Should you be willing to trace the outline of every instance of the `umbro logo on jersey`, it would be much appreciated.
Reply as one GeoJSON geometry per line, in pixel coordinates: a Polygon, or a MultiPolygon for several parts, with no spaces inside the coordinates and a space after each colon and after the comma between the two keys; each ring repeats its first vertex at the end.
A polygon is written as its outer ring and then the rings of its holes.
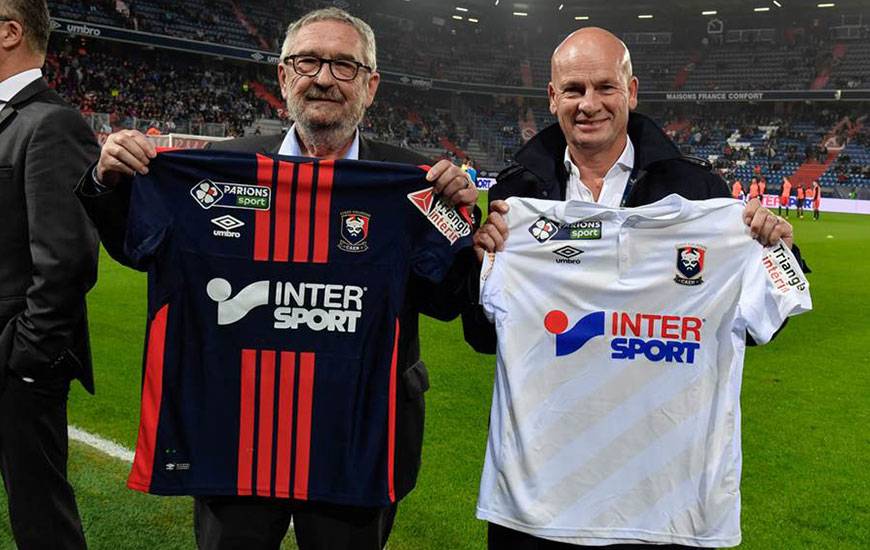
{"type": "Polygon", "coordinates": [[[357,253],[368,250],[368,245],[366,241],[369,231],[371,215],[365,212],[353,211],[340,212],[341,224],[341,239],[337,246],[341,251],[357,253]]]}
{"type": "Polygon", "coordinates": [[[582,262],[575,258],[585,252],[569,245],[567,245],[552,251],[556,255],[560,257],[556,259],[556,263],[565,264],[578,264],[582,262]]]}
{"type": "Polygon", "coordinates": [[[217,305],[217,323],[222,326],[239,322],[253,309],[273,303],[274,329],[294,329],[305,328],[314,331],[345,332],[355,333],[362,314],[364,293],[368,289],[354,285],[281,282],[259,281],[248,284],[232,297],[232,286],[226,279],[214,278],[207,284],[206,293],[217,305]]]}
{"type": "Polygon", "coordinates": [[[706,248],[699,245],[689,244],[677,245],[676,256],[676,267],[677,273],[674,279],[676,283],[687,286],[696,286],[703,283],[702,274],[705,262],[706,248]]]}
{"type": "Polygon", "coordinates": [[[459,238],[469,236],[473,225],[473,220],[466,209],[457,209],[445,201],[442,197],[435,194],[432,187],[410,193],[406,196],[414,206],[427,217],[440,233],[446,237],[451,244],[455,243],[459,238]]]}
{"type": "Polygon", "coordinates": [[[214,207],[261,210],[269,210],[271,205],[271,188],[264,186],[216,182],[206,179],[201,181],[192,187],[190,193],[193,198],[202,208],[207,209],[214,207]]]}
{"type": "Polygon", "coordinates": [[[599,311],[586,314],[569,329],[569,320],[567,314],[560,310],[552,310],[544,318],[545,329],[555,336],[556,356],[564,356],[576,352],[594,338],[607,335],[610,339],[611,359],[633,360],[639,355],[651,362],[660,362],[693,364],[700,346],[703,320],[696,317],[670,315],[599,311]]]}
{"type": "Polygon", "coordinates": [[[245,225],[245,223],[230,215],[225,215],[212,219],[211,222],[212,223],[220,228],[219,230],[213,230],[213,235],[221,237],[234,238],[240,238],[242,233],[233,230],[245,225]]]}

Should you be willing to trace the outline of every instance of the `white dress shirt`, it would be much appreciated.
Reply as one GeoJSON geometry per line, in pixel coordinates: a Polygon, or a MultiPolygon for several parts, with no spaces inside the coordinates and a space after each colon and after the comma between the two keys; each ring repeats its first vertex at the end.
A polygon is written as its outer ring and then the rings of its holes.
{"type": "MultiPolygon", "coordinates": [[[[280,155],[303,157],[307,157],[311,155],[303,153],[295,130],[296,124],[294,123],[287,132],[279,150],[280,155]]],[[[359,160],[359,131],[355,130],[353,142],[351,146],[343,157],[346,160],[359,160]]]]}
{"type": "Polygon", "coordinates": [[[36,68],[23,71],[7,78],[0,83],[0,111],[16,95],[24,89],[28,85],[42,77],[42,73],[40,69],[36,68]]]}
{"type": "Polygon", "coordinates": [[[624,150],[613,166],[606,173],[598,201],[595,200],[592,191],[580,178],[579,168],[572,161],[568,148],[565,149],[564,162],[569,175],[566,188],[566,200],[579,200],[587,202],[596,202],[602,205],[612,207],[619,207],[629,178],[634,166],[634,146],[628,137],[624,150]]]}

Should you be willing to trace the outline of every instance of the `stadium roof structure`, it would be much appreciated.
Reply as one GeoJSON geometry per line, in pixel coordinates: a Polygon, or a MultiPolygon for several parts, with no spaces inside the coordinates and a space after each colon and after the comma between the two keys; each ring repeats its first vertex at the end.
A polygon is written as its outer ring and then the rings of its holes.
{"type": "Polygon", "coordinates": [[[571,23],[613,25],[625,25],[628,21],[646,20],[658,24],[683,20],[688,17],[754,17],[775,18],[779,20],[804,19],[817,13],[823,17],[835,16],[839,14],[864,14],[866,18],[861,24],[870,24],[870,3],[865,0],[646,0],[635,0],[623,2],[604,2],[588,0],[455,0],[451,2],[440,0],[404,0],[404,2],[442,11],[446,17],[455,16],[482,22],[488,17],[499,16],[513,16],[556,21],[561,19],[571,23]]]}

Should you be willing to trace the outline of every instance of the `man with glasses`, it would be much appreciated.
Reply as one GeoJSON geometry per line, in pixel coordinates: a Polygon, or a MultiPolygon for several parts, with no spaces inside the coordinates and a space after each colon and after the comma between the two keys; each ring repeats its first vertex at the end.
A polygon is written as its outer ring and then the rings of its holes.
{"type": "Polygon", "coordinates": [[[0,0],[0,206],[4,222],[0,226],[0,468],[8,498],[9,517],[16,547],[23,549],[80,549],[86,546],[73,490],[67,479],[67,398],[71,380],[78,378],[89,392],[93,390],[85,295],[97,279],[98,238],[72,191],[81,173],[98,155],[97,141],[79,113],[49,88],[41,73],[50,34],[49,12],[45,0],[0,0]]]}
{"type": "MultiPolygon", "coordinates": [[[[337,159],[354,159],[427,164],[427,159],[415,153],[362,137],[357,128],[376,94],[380,78],[376,63],[375,38],[368,24],[340,9],[329,8],[308,13],[288,27],[278,68],[279,84],[293,125],[284,136],[254,136],[211,144],[212,149],[337,159]]],[[[199,548],[278,548],[292,519],[299,548],[338,549],[381,549],[386,542],[396,511],[396,504],[383,508],[345,506],[334,503],[254,497],[211,497],[195,498],[195,527],[199,548]]],[[[443,320],[456,317],[464,306],[464,284],[467,272],[477,262],[471,249],[465,250],[442,283],[437,286],[413,275],[410,279],[400,319],[402,330],[398,343],[395,478],[396,502],[413,489],[420,464],[424,408],[423,392],[428,388],[428,374],[419,359],[418,314],[423,313],[443,320]]],[[[148,173],[148,163],[156,154],[155,148],[140,132],[123,131],[109,136],[97,165],[85,175],[78,192],[99,230],[108,251],[122,262],[124,258],[123,249],[131,175],[148,173]]],[[[474,206],[478,194],[465,172],[444,159],[428,170],[427,178],[436,190],[455,205],[474,206]]]]}

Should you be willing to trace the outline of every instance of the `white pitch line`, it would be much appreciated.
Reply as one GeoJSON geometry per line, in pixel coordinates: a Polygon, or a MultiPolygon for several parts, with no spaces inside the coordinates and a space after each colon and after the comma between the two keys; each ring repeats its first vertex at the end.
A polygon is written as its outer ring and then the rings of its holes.
{"type": "Polygon", "coordinates": [[[74,425],[68,425],[68,434],[70,439],[83,443],[107,455],[124,461],[132,464],[134,456],[134,452],[113,441],[101,437],[86,431],[74,425]]]}
{"type": "MultiPolygon", "coordinates": [[[[68,425],[68,433],[69,439],[85,444],[111,457],[119,459],[132,464],[134,457],[134,452],[111,440],[106,439],[73,425],[68,425]]],[[[294,531],[294,526],[292,518],[289,527],[289,531],[294,531]]]]}

